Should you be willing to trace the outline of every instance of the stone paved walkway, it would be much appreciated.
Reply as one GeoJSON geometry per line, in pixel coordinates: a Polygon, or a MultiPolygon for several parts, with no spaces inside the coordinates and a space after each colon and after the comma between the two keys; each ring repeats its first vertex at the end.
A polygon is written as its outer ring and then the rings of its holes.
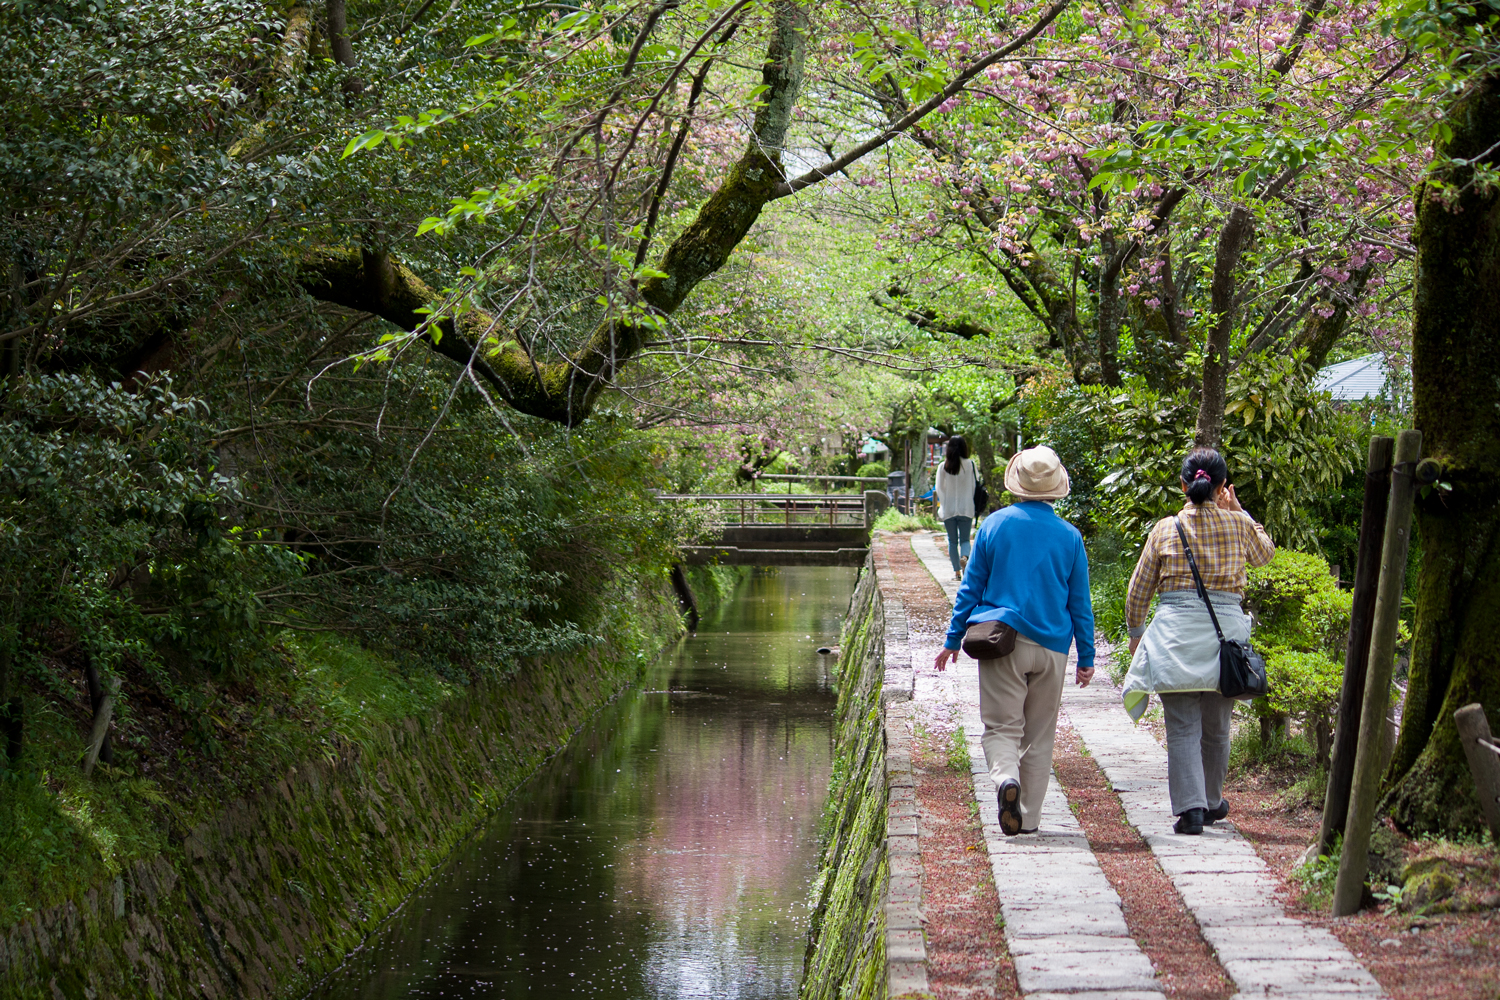
{"type": "MultiPolygon", "coordinates": [[[[977,673],[967,656],[940,675],[929,668],[941,642],[913,643],[911,656],[918,668],[913,700],[957,704],[961,711],[972,768],[975,793],[1005,926],[1005,935],[1022,993],[1035,1000],[1162,1000],[1163,992],[1150,961],[1128,931],[1119,898],[1099,865],[1055,778],[1045,798],[1038,833],[1023,837],[1005,837],[998,825],[998,805],[983,756],[977,673]]],[[[940,554],[928,534],[913,536],[913,548],[952,600],[958,590],[946,557],[940,554]]]]}
{"type": "MultiPolygon", "coordinates": [[[[1238,990],[1238,998],[1281,997],[1290,1000],[1360,1000],[1385,996],[1375,979],[1332,934],[1288,917],[1275,895],[1276,882],[1252,846],[1227,824],[1217,824],[1197,838],[1174,835],[1167,795],[1165,750],[1148,731],[1134,726],[1120,706],[1118,692],[1105,681],[1082,690],[1070,682],[1064,686],[1063,711],[1105,773],[1121,801],[1128,821],[1140,831],[1238,990]]],[[[1050,1000],[1063,996],[1155,1000],[1161,995],[1148,959],[1128,937],[1117,898],[1099,869],[1055,779],[1044,804],[1042,834],[1033,845],[1030,838],[1005,838],[998,829],[996,803],[979,742],[978,679],[967,658],[943,675],[917,673],[915,690],[942,689],[963,703],[974,768],[975,788],[1006,921],[1007,942],[1015,956],[1021,987],[1028,997],[1050,1000]],[[1068,934],[1049,924],[1034,900],[1052,898],[1060,877],[1066,908],[1088,919],[1068,926],[1098,927],[1100,931],[1068,934]]],[[[913,548],[951,600],[958,593],[949,562],[927,533],[913,535],[913,548]]],[[[913,647],[912,658],[919,665],[937,653],[913,647]]]]}

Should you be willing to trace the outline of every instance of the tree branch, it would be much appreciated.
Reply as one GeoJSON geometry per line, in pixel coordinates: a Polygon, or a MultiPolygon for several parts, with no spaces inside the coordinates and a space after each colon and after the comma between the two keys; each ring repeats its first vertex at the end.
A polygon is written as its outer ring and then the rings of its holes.
{"type": "Polygon", "coordinates": [[[1253,216],[1244,205],[1235,204],[1222,228],[1215,258],[1210,294],[1212,312],[1216,319],[1209,336],[1203,367],[1203,387],[1195,434],[1195,444],[1199,447],[1218,448],[1221,442],[1228,369],[1226,359],[1233,322],[1235,270],[1253,231],[1253,216]]]}
{"type": "MultiPolygon", "coordinates": [[[[600,323],[582,346],[564,359],[542,363],[498,330],[499,320],[478,311],[436,321],[425,311],[438,302],[430,288],[409,269],[383,255],[344,248],[326,248],[310,253],[303,261],[302,286],[315,297],[379,316],[407,331],[418,332],[435,351],[470,369],[491,385],[508,404],[523,412],[572,426],[588,417],[601,391],[610,385],[621,366],[642,349],[656,324],[626,322],[611,316],[600,323]]],[[[775,6],[774,25],[761,75],[766,91],[748,147],[688,227],[670,244],[656,268],[664,274],[641,283],[638,298],[659,316],[673,313],[697,284],[720,268],[772,198],[782,177],[779,148],[785,136],[805,62],[806,12],[796,1],[784,0],[775,6]]]]}
{"type": "Polygon", "coordinates": [[[1325,4],[1326,0],[1312,0],[1302,13],[1287,46],[1270,69],[1279,76],[1285,76],[1294,66],[1300,56],[1305,40],[1325,4]]]}
{"type": "Polygon", "coordinates": [[[873,137],[853,147],[841,156],[779,186],[774,197],[780,198],[822,181],[873,151],[880,148],[905,132],[962,90],[967,83],[977,75],[1034,39],[1066,8],[1070,0],[1058,0],[1042,16],[1036,24],[1024,34],[1007,45],[965,68],[940,92],[873,137]]]}
{"type": "Polygon", "coordinates": [[[992,333],[988,329],[962,319],[954,320],[943,319],[937,311],[931,308],[909,307],[895,301],[909,295],[908,291],[897,284],[882,292],[878,291],[871,294],[871,301],[880,308],[901,318],[918,329],[931,330],[952,334],[966,340],[978,337],[989,337],[992,333]]]}

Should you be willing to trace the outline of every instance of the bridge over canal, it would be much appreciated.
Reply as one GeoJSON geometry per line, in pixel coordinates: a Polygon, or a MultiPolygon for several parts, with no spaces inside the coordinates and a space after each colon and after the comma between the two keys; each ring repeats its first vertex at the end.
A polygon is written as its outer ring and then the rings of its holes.
{"type": "Polygon", "coordinates": [[[884,489],[867,489],[861,492],[792,493],[774,491],[779,481],[813,482],[812,488],[833,489],[885,483],[882,479],[822,476],[761,476],[772,481],[769,492],[658,495],[659,501],[684,505],[683,517],[703,517],[708,530],[702,544],[683,547],[684,561],[689,564],[773,566],[860,566],[868,553],[871,524],[890,503],[884,489]]]}

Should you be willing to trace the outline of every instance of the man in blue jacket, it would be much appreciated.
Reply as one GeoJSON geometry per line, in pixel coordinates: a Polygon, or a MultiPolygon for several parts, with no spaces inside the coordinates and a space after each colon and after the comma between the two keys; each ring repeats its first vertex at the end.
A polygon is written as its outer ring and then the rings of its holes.
{"type": "Polygon", "coordinates": [[[1051,773],[1053,745],[1069,647],[1076,641],[1078,650],[1077,684],[1086,687],[1094,675],[1093,621],[1086,554],[1080,532],[1054,512],[1053,502],[1069,494],[1069,477],[1054,450],[1045,446],[1023,450],[1009,460],[1004,485],[1020,501],[987,517],[974,539],[970,561],[956,600],[944,648],[934,662],[939,671],[956,658],[966,629],[975,623],[998,621],[1016,630],[1015,648],[1008,656],[979,661],[980,709],[984,727],[983,746],[989,771],[997,789],[1002,830],[1008,835],[1035,832],[1051,773]]]}

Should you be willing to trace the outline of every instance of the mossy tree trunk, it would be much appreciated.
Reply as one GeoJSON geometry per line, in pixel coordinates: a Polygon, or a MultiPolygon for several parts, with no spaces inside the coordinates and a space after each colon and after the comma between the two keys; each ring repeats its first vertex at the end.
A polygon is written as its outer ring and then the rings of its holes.
{"type": "MultiPolygon", "coordinates": [[[[1500,716],[1500,430],[1500,192],[1468,186],[1470,171],[1460,169],[1449,179],[1462,193],[1451,207],[1432,198],[1430,189],[1418,189],[1417,260],[1413,331],[1413,383],[1415,426],[1423,432],[1424,453],[1443,465],[1442,479],[1452,490],[1433,489],[1418,497],[1416,519],[1422,554],[1416,599],[1417,615],[1402,729],[1389,772],[1384,807],[1407,832],[1452,832],[1482,824],[1472,780],[1455,727],[1454,712],[1467,703],[1480,702],[1494,721],[1500,716]]],[[[1500,78],[1491,77],[1473,89],[1451,109],[1452,141],[1437,153],[1457,159],[1480,157],[1500,140],[1500,78]]]]}
{"type": "MultiPolygon", "coordinates": [[[[763,93],[747,148],[684,232],[673,241],[654,268],[662,275],[649,278],[638,288],[638,298],[656,317],[672,314],[699,283],[722,267],[784,182],[781,154],[803,74],[808,23],[806,7],[786,0],[775,6],[774,22],[762,71],[763,93]]],[[[537,359],[511,339],[500,320],[472,311],[454,321],[445,318],[426,339],[437,352],[471,369],[515,409],[573,427],[589,415],[600,393],[657,332],[655,324],[607,318],[571,356],[555,360],[537,359]]],[[[348,248],[331,248],[312,252],[303,260],[301,282],[311,295],[346,307],[375,314],[408,331],[429,330],[427,311],[439,299],[419,277],[386,254],[348,248]]]]}

